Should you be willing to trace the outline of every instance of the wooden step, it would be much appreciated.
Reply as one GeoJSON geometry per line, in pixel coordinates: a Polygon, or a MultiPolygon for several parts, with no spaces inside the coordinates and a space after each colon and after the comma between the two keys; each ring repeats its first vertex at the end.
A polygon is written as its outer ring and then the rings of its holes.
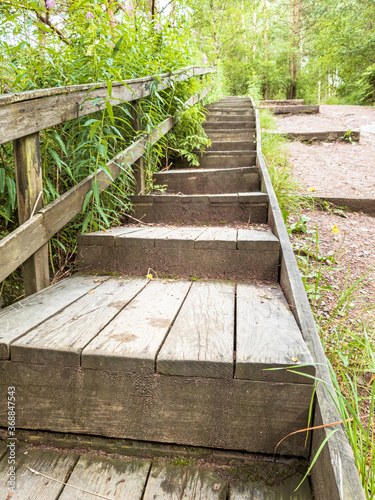
{"type": "MultiPolygon", "coordinates": [[[[204,169],[224,169],[251,166],[256,165],[256,151],[255,150],[244,150],[232,151],[234,150],[212,151],[209,150],[202,153],[196,152],[199,160],[199,168],[204,169]]],[[[174,162],[174,168],[178,169],[189,168],[189,164],[187,158],[176,158],[174,162]]]]}
{"type": "Polygon", "coordinates": [[[211,141],[211,146],[206,150],[207,152],[214,151],[239,151],[250,150],[255,151],[256,143],[255,138],[251,140],[247,140],[227,141],[211,141]]]}
{"type": "Polygon", "coordinates": [[[224,227],[179,227],[167,226],[145,227],[134,226],[122,228],[124,233],[100,232],[79,236],[79,269],[85,272],[113,272],[134,275],[146,275],[150,267],[160,276],[196,277],[214,279],[226,279],[231,278],[240,280],[249,279],[278,280],[279,263],[279,242],[271,232],[260,229],[239,229],[224,227]]]}
{"type": "Polygon", "coordinates": [[[208,224],[228,222],[267,223],[268,205],[268,196],[260,191],[247,193],[190,195],[147,195],[131,197],[134,210],[133,217],[144,222],[199,224],[208,224]]]}
{"type": "MultiPolygon", "coordinates": [[[[58,312],[52,312],[37,326],[24,322],[13,338],[5,314],[1,327],[7,338],[7,347],[1,351],[10,351],[10,359],[0,363],[0,404],[7,409],[7,387],[16,386],[18,428],[100,435],[110,437],[272,454],[277,443],[290,432],[306,427],[313,388],[313,379],[305,375],[315,374],[312,359],[280,288],[276,283],[236,283],[232,281],[149,280],[144,277],[112,277],[100,283],[93,275],[93,289],[58,312]]],[[[309,456],[309,444],[305,445],[306,434],[300,433],[291,436],[280,445],[277,453],[296,456],[309,456]]],[[[29,318],[42,315],[43,304],[25,302],[20,308],[29,318]]],[[[7,414],[4,410],[0,415],[0,425],[7,427],[7,414]]],[[[40,292],[39,297],[48,296],[52,287],[40,292]]]]}
{"type": "MultiPolygon", "coordinates": [[[[295,494],[295,489],[302,479],[298,467],[303,468],[303,464],[295,459],[296,465],[277,460],[272,464],[259,457],[240,460],[234,456],[234,460],[225,467],[227,476],[222,475],[223,468],[222,463],[203,459],[197,464],[188,457],[172,459],[165,453],[160,456],[126,456],[122,450],[114,457],[97,450],[82,451],[81,446],[82,440],[73,436],[66,436],[69,443],[76,443],[76,448],[48,448],[44,446],[31,447],[26,442],[18,451],[18,455],[15,465],[15,472],[17,480],[14,499],[73,500],[88,500],[98,498],[117,500],[175,500],[181,498],[193,500],[243,500],[255,497],[259,500],[273,498],[293,500],[311,500],[311,495],[307,479],[295,494]],[[243,474],[244,468],[248,474],[243,474]]],[[[0,462],[0,498],[10,500],[8,455],[4,453],[0,462]]],[[[31,439],[36,437],[30,434],[31,439]]]]}
{"type": "Polygon", "coordinates": [[[183,169],[179,170],[173,169],[168,171],[153,173],[154,185],[167,185],[167,193],[198,194],[223,194],[227,192],[238,192],[244,189],[246,192],[259,191],[260,187],[259,171],[257,167],[246,167],[222,169],[183,169]]]}
{"type": "Polygon", "coordinates": [[[223,120],[221,121],[214,122],[208,121],[210,122],[206,121],[202,124],[205,130],[219,129],[254,129],[254,122],[250,121],[240,121],[236,122],[236,121],[223,120]]]}
{"type": "Polygon", "coordinates": [[[236,108],[231,107],[227,108],[211,108],[208,113],[207,116],[216,115],[228,116],[229,117],[235,115],[239,115],[247,117],[247,116],[251,116],[251,117],[255,116],[254,111],[252,108],[245,108],[247,107],[241,108],[236,108]]]}
{"type": "Polygon", "coordinates": [[[243,114],[229,114],[231,115],[220,113],[209,113],[206,117],[206,122],[218,122],[222,121],[227,120],[231,122],[243,122],[245,121],[253,124],[253,128],[255,128],[255,116],[251,115],[243,114]]]}
{"type": "Polygon", "coordinates": [[[256,140],[256,132],[255,128],[249,129],[246,128],[242,129],[232,129],[227,128],[219,130],[213,129],[205,129],[208,138],[215,142],[225,141],[223,142],[233,141],[238,142],[236,141],[256,140]]]}

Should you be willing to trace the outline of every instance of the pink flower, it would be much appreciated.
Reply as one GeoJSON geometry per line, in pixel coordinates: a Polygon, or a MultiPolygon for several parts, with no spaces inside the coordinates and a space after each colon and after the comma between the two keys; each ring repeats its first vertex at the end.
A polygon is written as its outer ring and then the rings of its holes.
{"type": "Polygon", "coordinates": [[[155,24],[155,27],[156,31],[160,32],[162,30],[162,26],[159,22],[155,24]]]}
{"type": "Polygon", "coordinates": [[[107,46],[109,47],[113,47],[111,48],[115,47],[115,44],[112,42],[108,42],[107,46]]]}
{"type": "Polygon", "coordinates": [[[134,9],[134,6],[131,4],[125,6],[125,10],[126,10],[128,14],[131,14],[134,9]]]}
{"type": "Polygon", "coordinates": [[[45,2],[47,10],[48,9],[50,9],[54,8],[56,4],[55,5],[55,0],[46,0],[45,2]]]}
{"type": "Polygon", "coordinates": [[[170,45],[171,43],[171,41],[166,41],[166,43],[165,41],[166,45],[170,45]]]}
{"type": "Polygon", "coordinates": [[[206,54],[204,54],[203,57],[203,63],[206,64],[208,63],[208,59],[206,54]]]}
{"type": "Polygon", "coordinates": [[[94,18],[94,14],[90,11],[88,11],[85,16],[86,19],[92,19],[94,18]]]}

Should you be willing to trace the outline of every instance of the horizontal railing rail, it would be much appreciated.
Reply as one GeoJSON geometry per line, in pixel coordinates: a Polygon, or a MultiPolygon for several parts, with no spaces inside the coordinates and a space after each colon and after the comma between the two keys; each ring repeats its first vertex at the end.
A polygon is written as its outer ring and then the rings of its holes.
{"type": "MultiPolygon", "coordinates": [[[[144,175],[142,157],[148,145],[154,145],[178,122],[176,117],[168,117],[148,134],[140,137],[132,144],[106,164],[106,169],[100,168],[44,208],[42,199],[43,185],[39,140],[39,131],[84,115],[103,110],[107,98],[112,106],[141,99],[150,95],[150,83],[157,80],[159,87],[168,87],[170,81],[180,81],[214,72],[214,68],[207,68],[194,66],[174,73],[112,83],[111,95],[105,83],[36,90],[4,95],[0,96],[0,144],[13,140],[14,148],[18,209],[20,226],[0,241],[0,283],[23,263],[25,295],[29,295],[49,285],[48,250],[48,240],[82,210],[86,195],[92,190],[95,180],[101,192],[111,185],[123,170],[138,162],[134,174],[138,186],[144,186],[144,175]]],[[[193,105],[207,96],[209,88],[187,100],[185,106],[193,105]]],[[[139,117],[134,117],[133,124],[134,130],[139,133],[139,117]]]]}
{"type": "Polygon", "coordinates": [[[98,111],[103,110],[107,98],[112,106],[141,99],[150,95],[150,84],[157,79],[159,89],[167,88],[171,81],[181,81],[189,79],[194,76],[201,76],[214,72],[214,68],[193,66],[173,73],[166,73],[154,76],[112,83],[111,95],[109,96],[106,82],[36,90],[0,95],[0,145],[13,140],[98,111]]]}

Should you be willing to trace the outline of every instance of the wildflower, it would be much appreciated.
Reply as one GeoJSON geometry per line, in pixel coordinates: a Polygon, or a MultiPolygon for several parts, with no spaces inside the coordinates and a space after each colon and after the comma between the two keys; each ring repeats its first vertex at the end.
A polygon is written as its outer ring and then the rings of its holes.
{"type": "Polygon", "coordinates": [[[332,230],[331,230],[333,234],[337,234],[341,231],[340,230],[336,225],[337,224],[334,224],[332,230]]]}
{"type": "Polygon", "coordinates": [[[55,5],[55,0],[46,0],[45,2],[47,10],[48,9],[50,9],[54,8],[56,4],[55,5]]]}
{"type": "Polygon", "coordinates": [[[153,277],[154,276],[150,273],[151,274],[147,274],[146,277],[148,279],[152,279],[153,277]]]}
{"type": "Polygon", "coordinates": [[[171,43],[171,41],[166,41],[165,43],[166,45],[170,45],[171,43]]]}
{"type": "Polygon", "coordinates": [[[203,57],[203,63],[206,64],[208,63],[208,59],[206,54],[204,54],[203,57]]]}
{"type": "Polygon", "coordinates": [[[159,22],[155,24],[155,27],[156,31],[160,32],[162,30],[162,26],[159,22]]]}
{"type": "Polygon", "coordinates": [[[108,41],[107,46],[112,48],[116,46],[115,45],[113,42],[109,42],[108,41]]]}
{"type": "Polygon", "coordinates": [[[307,190],[311,192],[312,192],[316,190],[316,187],[312,187],[307,190]]]}
{"type": "Polygon", "coordinates": [[[92,19],[94,18],[94,14],[90,11],[88,11],[85,16],[86,19],[92,19]]]}

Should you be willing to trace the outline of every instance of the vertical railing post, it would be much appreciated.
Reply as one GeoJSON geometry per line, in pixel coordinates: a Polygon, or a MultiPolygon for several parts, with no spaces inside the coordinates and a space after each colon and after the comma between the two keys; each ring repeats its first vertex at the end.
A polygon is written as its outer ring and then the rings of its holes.
{"type": "MultiPolygon", "coordinates": [[[[19,224],[26,222],[31,216],[43,207],[43,188],[42,169],[40,153],[39,133],[34,133],[13,141],[17,195],[19,224]]],[[[23,264],[23,272],[25,296],[30,295],[46,287],[50,284],[48,259],[48,243],[43,246],[23,264]]]]}
{"type": "MultiPolygon", "coordinates": [[[[141,194],[145,194],[145,181],[144,160],[141,156],[133,165],[133,172],[135,180],[135,195],[141,194]]],[[[141,130],[141,109],[137,101],[134,105],[132,109],[132,126],[134,131],[137,132],[141,130]]]]}

